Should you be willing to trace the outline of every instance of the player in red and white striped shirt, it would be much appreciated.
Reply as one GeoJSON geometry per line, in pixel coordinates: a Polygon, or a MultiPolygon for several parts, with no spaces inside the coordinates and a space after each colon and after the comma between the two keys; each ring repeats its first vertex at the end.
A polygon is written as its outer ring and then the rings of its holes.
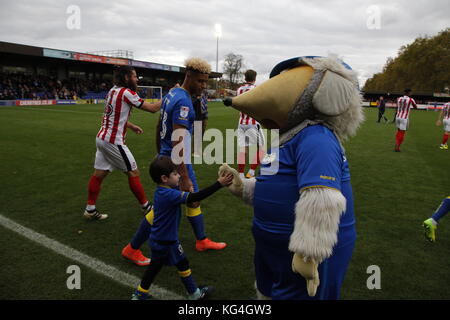
{"type": "Polygon", "coordinates": [[[447,150],[448,148],[447,142],[450,134],[450,102],[448,102],[444,104],[443,108],[440,113],[436,124],[437,125],[439,126],[443,124],[444,128],[444,133],[442,141],[440,148],[441,149],[447,150]]]}
{"type": "Polygon", "coordinates": [[[114,169],[118,169],[124,172],[128,177],[130,188],[140,203],[145,214],[153,208],[147,199],[139,178],[139,172],[133,155],[125,144],[125,140],[127,127],[137,134],[142,134],[143,130],[138,126],[128,121],[131,111],[133,107],[154,113],[158,111],[161,106],[161,102],[151,104],[141,99],[136,93],[138,79],[134,68],[127,66],[117,67],[115,74],[115,81],[116,85],[110,90],[107,96],[101,127],[96,138],[96,145],[97,149],[95,159],[94,172],[90,179],[88,187],[88,199],[84,217],[91,220],[102,220],[107,218],[107,215],[99,213],[96,208],[96,201],[100,192],[101,183],[106,176],[114,169]]]}
{"type": "Polygon", "coordinates": [[[396,134],[395,152],[400,152],[400,146],[404,139],[405,133],[408,127],[410,110],[411,107],[417,109],[416,101],[410,97],[411,91],[410,89],[405,89],[404,93],[406,94],[402,97],[398,98],[397,103],[397,111],[395,120],[398,130],[396,134]]]}
{"type": "MultiPolygon", "coordinates": [[[[238,127],[238,144],[240,148],[238,159],[238,171],[241,177],[244,178],[244,174],[246,163],[246,156],[249,152],[248,150],[250,145],[256,145],[258,149],[254,158],[250,164],[250,169],[245,177],[250,178],[255,176],[255,171],[264,155],[263,145],[264,147],[264,136],[259,123],[247,114],[240,112],[240,115],[238,127]]],[[[256,71],[250,69],[245,72],[245,79],[246,83],[237,89],[237,95],[241,95],[255,87],[256,75],[257,75],[256,71]]]]}

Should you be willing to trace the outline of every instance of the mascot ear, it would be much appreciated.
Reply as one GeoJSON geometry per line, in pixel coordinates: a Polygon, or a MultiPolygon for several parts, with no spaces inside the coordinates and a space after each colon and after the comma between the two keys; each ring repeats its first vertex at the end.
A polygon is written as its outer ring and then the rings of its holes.
{"type": "Polygon", "coordinates": [[[348,109],[351,98],[355,95],[355,84],[332,71],[326,70],[320,85],[313,96],[313,104],[316,110],[327,116],[337,116],[343,113],[348,109]]]}

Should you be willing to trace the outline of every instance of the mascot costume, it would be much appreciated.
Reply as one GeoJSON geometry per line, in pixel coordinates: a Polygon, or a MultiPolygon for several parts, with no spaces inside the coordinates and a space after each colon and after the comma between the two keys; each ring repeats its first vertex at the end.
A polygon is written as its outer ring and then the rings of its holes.
{"type": "Polygon", "coordinates": [[[356,238],[352,192],[348,163],[341,142],[355,133],[363,119],[362,103],[355,72],[346,64],[335,57],[320,57],[308,56],[289,59],[276,65],[270,75],[270,79],[254,89],[237,97],[224,100],[225,104],[245,113],[259,121],[266,129],[279,129],[280,136],[279,145],[269,151],[263,160],[258,178],[240,179],[237,171],[225,164],[220,167],[219,173],[228,172],[234,175],[233,183],[228,190],[254,208],[252,231],[255,242],[254,259],[257,295],[259,299],[338,299],[346,271],[350,262],[356,238]]]}

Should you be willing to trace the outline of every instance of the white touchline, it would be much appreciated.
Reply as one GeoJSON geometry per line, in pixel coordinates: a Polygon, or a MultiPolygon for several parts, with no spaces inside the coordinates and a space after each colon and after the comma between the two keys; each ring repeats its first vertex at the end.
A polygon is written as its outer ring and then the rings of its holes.
{"type": "MultiPolygon", "coordinates": [[[[21,225],[0,214],[0,225],[8,229],[17,233],[22,236],[47,248],[65,257],[75,261],[88,267],[96,272],[101,274],[121,284],[135,289],[141,280],[137,277],[122,271],[99,260],[58,242],[46,236],[21,225]]],[[[153,285],[152,286],[151,291],[153,296],[158,299],[167,300],[184,300],[185,298],[166,289],[153,285]]]]}

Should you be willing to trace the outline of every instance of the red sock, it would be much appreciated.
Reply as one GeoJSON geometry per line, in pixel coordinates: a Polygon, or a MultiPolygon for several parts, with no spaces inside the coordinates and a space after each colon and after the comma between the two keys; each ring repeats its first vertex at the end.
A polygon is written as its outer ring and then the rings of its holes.
{"type": "Polygon", "coordinates": [[[143,188],[142,184],[141,184],[139,176],[134,176],[136,177],[129,177],[129,185],[131,190],[134,194],[138,200],[141,205],[145,204],[148,201],[143,188]]]}
{"type": "Polygon", "coordinates": [[[404,139],[405,131],[399,130],[398,129],[396,136],[396,146],[399,147],[402,143],[404,139]]]}
{"type": "Polygon", "coordinates": [[[447,143],[449,136],[446,132],[443,136],[442,144],[445,145],[447,143]]]}
{"type": "Polygon", "coordinates": [[[262,158],[263,159],[265,152],[263,150],[259,150],[252,162],[250,167],[252,170],[256,170],[256,169],[261,162],[262,158]]]}
{"type": "Polygon", "coordinates": [[[245,167],[246,153],[244,152],[240,152],[238,156],[238,172],[240,173],[244,173],[245,167]]]}
{"type": "Polygon", "coordinates": [[[98,177],[94,175],[92,175],[89,181],[88,186],[88,200],[87,204],[90,205],[95,205],[99,194],[100,193],[101,185],[103,179],[98,177]]]}
{"type": "Polygon", "coordinates": [[[398,130],[396,134],[396,147],[399,147],[400,143],[400,131],[398,130]]]}
{"type": "Polygon", "coordinates": [[[401,145],[404,140],[405,132],[406,131],[400,131],[400,136],[399,147],[401,145]]]}

